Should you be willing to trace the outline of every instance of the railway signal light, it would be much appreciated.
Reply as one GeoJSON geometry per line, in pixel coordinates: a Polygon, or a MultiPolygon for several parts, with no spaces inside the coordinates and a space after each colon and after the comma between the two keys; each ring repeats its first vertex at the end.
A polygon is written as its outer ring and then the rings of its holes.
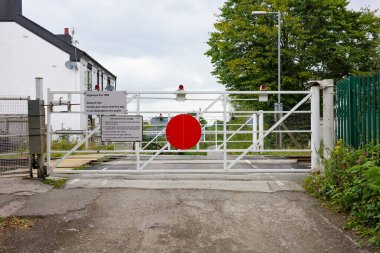
{"type": "MultiPolygon", "coordinates": [[[[260,93],[259,96],[259,102],[268,102],[268,94],[266,94],[260,93]]],[[[264,91],[263,92],[267,91],[267,86],[265,85],[261,85],[260,87],[260,91],[264,91]]]]}
{"type": "Polygon", "coordinates": [[[177,88],[176,100],[179,101],[185,101],[186,99],[186,95],[185,90],[183,85],[179,85],[178,90],[177,88]]]}

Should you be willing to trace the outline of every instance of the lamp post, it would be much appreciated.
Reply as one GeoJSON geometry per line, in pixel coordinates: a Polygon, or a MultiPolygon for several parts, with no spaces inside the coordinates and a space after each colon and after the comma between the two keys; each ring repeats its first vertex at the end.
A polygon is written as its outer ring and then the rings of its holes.
{"type": "MultiPolygon", "coordinates": [[[[278,16],[278,91],[277,102],[275,105],[275,111],[283,111],[283,107],[281,101],[281,93],[280,95],[281,87],[281,13],[280,11],[276,12],[258,11],[254,11],[253,10],[252,15],[256,16],[261,15],[269,15],[273,14],[278,16]]],[[[281,133],[277,133],[277,147],[281,147],[282,145],[282,137],[281,133]]],[[[282,114],[283,113],[280,113],[276,115],[277,119],[275,120],[277,121],[281,118],[282,114]]],[[[280,130],[280,127],[277,129],[280,130]]]]}
{"type": "MultiPolygon", "coordinates": [[[[252,15],[256,16],[261,15],[268,15],[273,14],[278,16],[278,90],[280,93],[281,89],[281,13],[280,11],[276,12],[258,11],[254,11],[253,10],[252,15]]],[[[281,104],[281,94],[278,94],[278,104],[281,104]]]]}

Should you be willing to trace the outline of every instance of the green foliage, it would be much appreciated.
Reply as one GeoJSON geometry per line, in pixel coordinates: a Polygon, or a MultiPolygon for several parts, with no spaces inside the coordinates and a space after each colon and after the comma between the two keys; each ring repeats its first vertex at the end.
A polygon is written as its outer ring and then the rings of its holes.
{"type": "Polygon", "coordinates": [[[60,189],[64,187],[66,183],[67,179],[44,179],[42,182],[46,184],[51,185],[56,189],[60,189]]]}
{"type": "MultiPolygon", "coordinates": [[[[349,10],[347,6],[350,1],[344,0],[227,0],[221,8],[221,12],[215,25],[216,31],[211,33],[208,43],[210,48],[205,54],[211,58],[214,69],[212,73],[218,78],[220,83],[226,86],[227,90],[258,90],[263,83],[273,90],[277,90],[277,14],[254,16],[250,13],[257,10],[273,12],[282,11],[281,39],[282,67],[282,90],[297,90],[304,89],[305,82],[311,79],[333,78],[338,79],[346,75],[367,72],[378,68],[380,63],[379,50],[380,18],[376,16],[376,12],[365,9],[359,11],[349,10]]],[[[288,98],[286,105],[290,105],[295,102],[288,98]]]]}
{"type": "Polygon", "coordinates": [[[304,187],[306,191],[315,196],[329,202],[332,207],[337,210],[348,214],[349,216],[346,228],[351,228],[366,236],[370,237],[370,241],[380,248],[380,154],[380,146],[367,146],[362,149],[356,150],[351,147],[343,145],[341,140],[333,151],[330,159],[325,162],[325,171],[323,175],[313,174],[304,181],[304,187]]]}
{"type": "MultiPolygon", "coordinates": [[[[61,139],[53,140],[51,146],[52,150],[55,150],[66,151],[70,150],[77,145],[78,142],[75,140],[71,140],[63,138],[64,139],[60,138],[61,139]]],[[[89,143],[88,151],[89,150],[113,150],[115,149],[115,145],[114,144],[104,145],[100,145],[96,143],[89,143]]],[[[85,146],[84,144],[77,150],[85,150],[85,146]]]]}

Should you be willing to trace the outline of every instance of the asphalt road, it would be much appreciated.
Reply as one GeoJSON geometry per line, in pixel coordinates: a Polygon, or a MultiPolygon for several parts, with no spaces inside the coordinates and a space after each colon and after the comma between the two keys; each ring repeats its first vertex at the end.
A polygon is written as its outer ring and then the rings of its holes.
{"type": "MultiPolygon", "coordinates": [[[[72,189],[66,191],[72,196],[85,194],[85,198],[91,199],[86,207],[75,210],[63,210],[61,214],[35,218],[33,229],[10,232],[0,239],[2,252],[62,253],[103,252],[117,253],[126,252],[213,252],[302,253],[318,253],[322,252],[349,253],[367,252],[355,243],[352,238],[339,228],[339,222],[322,208],[312,199],[300,192],[257,193],[193,190],[176,190],[96,189],[72,189]]],[[[58,195],[55,201],[68,200],[63,196],[58,195]]]]}

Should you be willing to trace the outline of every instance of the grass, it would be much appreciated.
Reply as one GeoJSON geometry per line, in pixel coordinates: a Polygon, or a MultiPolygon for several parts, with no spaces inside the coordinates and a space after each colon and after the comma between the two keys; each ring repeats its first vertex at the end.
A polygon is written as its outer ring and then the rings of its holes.
{"type": "Polygon", "coordinates": [[[65,186],[67,179],[44,179],[42,182],[48,185],[50,185],[54,187],[54,189],[61,189],[65,186]]]}
{"type": "Polygon", "coordinates": [[[33,227],[34,223],[33,221],[27,218],[19,217],[10,217],[6,218],[0,217],[0,229],[13,228],[15,228],[25,230],[30,228],[33,227]]]}

